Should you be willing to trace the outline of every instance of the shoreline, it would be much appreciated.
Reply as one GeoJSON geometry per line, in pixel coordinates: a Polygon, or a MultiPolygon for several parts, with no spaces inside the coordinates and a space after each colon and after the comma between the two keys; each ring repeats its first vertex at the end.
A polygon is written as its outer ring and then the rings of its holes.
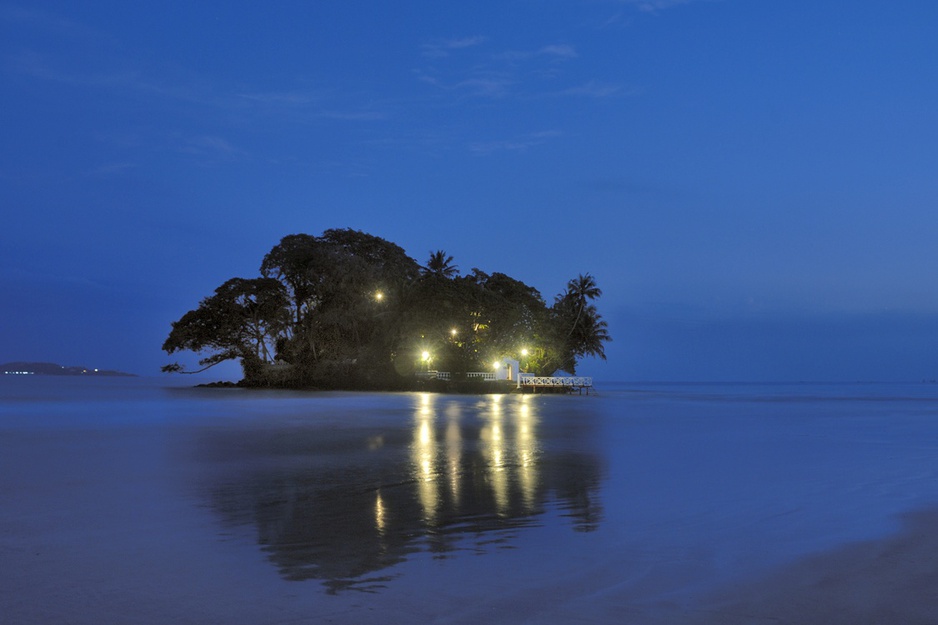
{"type": "Polygon", "coordinates": [[[932,624],[938,622],[938,519],[938,506],[908,511],[898,516],[902,526],[897,532],[883,537],[845,544],[839,547],[800,558],[757,579],[730,584],[697,598],[687,621],[697,625],[771,624],[826,625],[875,623],[932,624]]]}
{"type": "MultiPolygon", "coordinates": [[[[880,625],[891,622],[906,625],[935,625],[938,621],[938,505],[904,511],[895,517],[903,524],[897,531],[874,538],[844,543],[825,550],[799,556],[790,562],[770,567],[760,573],[729,580],[705,582],[701,571],[675,566],[676,562],[663,562],[630,579],[619,579],[617,569],[607,562],[592,570],[575,595],[550,609],[549,617],[557,622],[612,623],[641,623],[645,625],[880,625]]],[[[504,606],[522,604],[540,615],[538,606],[550,604],[559,589],[544,587],[507,599],[504,606]]],[[[475,622],[475,611],[453,620],[459,623],[475,622]]],[[[492,619],[495,624],[515,622],[509,618],[492,619]]]]}
{"type": "MultiPolygon", "coordinates": [[[[221,388],[225,389],[302,391],[313,392],[362,392],[377,393],[400,392],[427,392],[445,394],[476,395],[505,394],[523,394],[531,392],[516,386],[516,382],[510,381],[417,380],[412,384],[403,384],[399,386],[391,387],[356,385],[336,385],[326,386],[254,383],[243,380],[237,382],[219,381],[196,384],[192,388],[221,388]]],[[[576,394],[573,387],[557,387],[555,388],[539,388],[534,394],[576,394]]]]}

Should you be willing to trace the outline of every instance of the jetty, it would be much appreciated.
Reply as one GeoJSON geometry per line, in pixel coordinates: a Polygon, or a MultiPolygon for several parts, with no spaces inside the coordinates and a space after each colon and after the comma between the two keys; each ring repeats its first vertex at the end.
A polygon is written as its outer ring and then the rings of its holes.
{"type": "Polygon", "coordinates": [[[545,392],[555,393],[559,392],[583,394],[589,395],[594,390],[592,378],[581,376],[541,376],[520,372],[518,361],[506,358],[495,363],[494,371],[482,372],[468,372],[454,375],[450,372],[432,370],[417,372],[418,379],[425,380],[439,380],[445,382],[449,382],[460,379],[470,381],[497,383],[504,389],[530,393],[545,392]]]}
{"type": "Polygon", "coordinates": [[[536,376],[532,374],[520,374],[518,381],[518,387],[523,390],[530,389],[532,393],[540,390],[561,388],[569,392],[576,392],[579,394],[589,394],[593,389],[592,377],[576,376],[536,376]]]}

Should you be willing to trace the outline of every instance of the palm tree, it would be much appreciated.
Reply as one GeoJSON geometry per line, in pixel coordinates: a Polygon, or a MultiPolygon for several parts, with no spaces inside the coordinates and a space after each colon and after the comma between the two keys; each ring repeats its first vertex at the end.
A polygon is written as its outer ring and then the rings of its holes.
{"type": "Polygon", "coordinates": [[[589,355],[605,360],[604,343],[610,341],[606,323],[591,300],[598,298],[602,292],[591,274],[580,274],[577,278],[569,281],[565,292],[557,296],[552,312],[558,322],[557,331],[566,334],[559,338],[560,347],[558,368],[574,374],[577,358],[589,355]]]}
{"type": "Polygon", "coordinates": [[[567,285],[567,290],[560,298],[564,305],[568,306],[574,310],[575,314],[570,331],[571,334],[578,324],[581,316],[591,300],[598,298],[602,293],[593,276],[588,273],[586,274],[581,274],[575,279],[570,280],[567,285]]]}
{"type": "Polygon", "coordinates": [[[588,355],[606,359],[603,343],[612,340],[607,331],[608,323],[604,321],[594,305],[589,305],[584,310],[574,335],[576,352],[578,356],[588,355]]]}
{"type": "Polygon", "coordinates": [[[453,260],[453,256],[447,254],[441,249],[431,253],[426,266],[422,268],[424,275],[432,275],[448,279],[454,278],[458,273],[458,267],[452,264],[453,260]]]}

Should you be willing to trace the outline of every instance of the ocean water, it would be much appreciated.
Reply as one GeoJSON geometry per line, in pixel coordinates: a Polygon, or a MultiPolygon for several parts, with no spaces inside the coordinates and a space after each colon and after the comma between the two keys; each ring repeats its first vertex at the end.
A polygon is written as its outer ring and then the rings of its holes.
{"type": "Polygon", "coordinates": [[[0,608],[10,623],[262,623],[679,622],[701,593],[757,577],[806,556],[897,532],[904,513],[938,506],[938,385],[765,385],[599,384],[597,396],[470,396],[417,393],[314,393],[188,388],[166,379],[0,378],[0,608]]]}

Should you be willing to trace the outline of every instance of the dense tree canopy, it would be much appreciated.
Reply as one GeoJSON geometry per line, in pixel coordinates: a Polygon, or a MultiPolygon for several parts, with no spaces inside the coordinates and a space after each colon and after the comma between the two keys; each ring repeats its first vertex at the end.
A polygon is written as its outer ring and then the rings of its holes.
{"type": "MultiPolygon", "coordinates": [[[[200,364],[208,367],[228,359],[240,359],[248,383],[274,382],[282,385],[381,388],[406,388],[416,370],[433,368],[458,374],[487,370],[494,359],[510,357],[520,360],[523,370],[546,376],[560,370],[575,374],[577,362],[586,355],[605,359],[604,343],[611,339],[594,302],[602,293],[589,273],[569,281],[550,307],[536,289],[502,273],[488,274],[476,269],[461,277],[451,257],[441,250],[432,253],[425,267],[418,264],[397,245],[376,236],[349,229],[331,229],[318,236],[297,233],[284,237],[262,260],[258,279],[232,278],[175,323],[162,348],[169,353],[187,349],[204,355],[200,364]]],[[[175,364],[163,368],[168,371],[182,370],[175,364]]]]}
{"type": "MultiPolygon", "coordinates": [[[[232,278],[216,289],[214,295],[205,298],[197,309],[190,311],[172,325],[172,330],[162,347],[168,354],[186,349],[198,353],[211,352],[199,362],[207,368],[224,360],[241,358],[246,372],[256,370],[258,365],[272,360],[276,342],[290,328],[290,322],[287,293],[280,281],[264,277],[252,279],[232,278]]],[[[164,370],[179,370],[176,366],[169,365],[164,370]]]]}

